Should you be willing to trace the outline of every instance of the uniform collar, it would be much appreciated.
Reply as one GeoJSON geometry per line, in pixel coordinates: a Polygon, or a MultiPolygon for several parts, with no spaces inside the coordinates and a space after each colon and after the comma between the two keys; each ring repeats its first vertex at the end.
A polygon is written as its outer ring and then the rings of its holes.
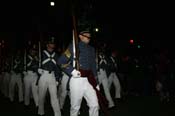
{"type": "Polygon", "coordinates": [[[86,46],[89,45],[81,41],[79,42],[80,46],[86,46]]]}
{"type": "Polygon", "coordinates": [[[53,54],[54,53],[54,49],[52,52],[47,50],[46,48],[46,50],[49,54],[53,54]]]}

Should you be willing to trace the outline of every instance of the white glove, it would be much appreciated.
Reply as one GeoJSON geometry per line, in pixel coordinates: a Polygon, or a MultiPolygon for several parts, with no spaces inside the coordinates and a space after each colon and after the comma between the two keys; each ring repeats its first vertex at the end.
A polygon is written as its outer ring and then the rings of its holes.
{"type": "Polygon", "coordinates": [[[39,75],[40,74],[44,73],[43,72],[43,71],[40,67],[38,70],[39,75]]]}
{"type": "Polygon", "coordinates": [[[56,86],[58,86],[59,82],[57,80],[56,82],[56,86]]]}
{"type": "Polygon", "coordinates": [[[71,73],[73,77],[80,77],[81,75],[81,74],[78,70],[74,69],[71,73]]]}
{"type": "Polygon", "coordinates": [[[97,90],[100,91],[100,88],[99,83],[96,87],[97,90]]]}

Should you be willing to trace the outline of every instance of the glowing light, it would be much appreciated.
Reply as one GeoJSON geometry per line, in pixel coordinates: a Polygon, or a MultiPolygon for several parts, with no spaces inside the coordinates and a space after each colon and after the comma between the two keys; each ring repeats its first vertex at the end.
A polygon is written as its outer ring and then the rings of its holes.
{"type": "Polygon", "coordinates": [[[132,39],[131,38],[129,42],[132,44],[134,43],[134,40],[132,39]]]}
{"type": "Polygon", "coordinates": [[[55,2],[50,2],[51,7],[52,6],[55,6],[55,2]]]}
{"type": "Polygon", "coordinates": [[[141,48],[141,46],[139,45],[136,47],[141,48]]]}
{"type": "Polygon", "coordinates": [[[100,30],[97,28],[95,28],[95,31],[98,32],[100,30]]]}

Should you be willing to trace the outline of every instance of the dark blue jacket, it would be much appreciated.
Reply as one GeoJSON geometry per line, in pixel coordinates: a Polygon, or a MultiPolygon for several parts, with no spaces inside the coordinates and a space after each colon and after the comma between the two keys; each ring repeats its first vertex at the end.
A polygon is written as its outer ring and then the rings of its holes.
{"type": "Polygon", "coordinates": [[[13,67],[12,68],[15,73],[22,73],[24,69],[24,62],[23,57],[19,56],[16,56],[13,61],[13,67]]]}
{"type": "Polygon", "coordinates": [[[102,52],[101,51],[98,55],[98,71],[100,69],[107,70],[108,68],[108,60],[106,55],[102,52]]]}
{"type": "MultiPolygon", "coordinates": [[[[80,41],[78,44],[79,54],[79,63],[80,69],[87,70],[91,70],[93,72],[94,76],[97,76],[95,56],[95,49],[91,46],[80,41]]],[[[68,64],[66,63],[70,62],[65,68],[64,66],[64,71],[70,75],[74,68],[72,64],[73,64],[73,44],[70,44],[67,49],[64,53],[64,54],[61,55],[59,59],[59,63],[65,65],[63,64],[68,64]]]]}
{"type": "Polygon", "coordinates": [[[37,57],[38,56],[34,56],[28,55],[27,58],[27,65],[26,63],[27,67],[26,65],[27,69],[28,70],[32,71],[37,72],[39,65],[39,61],[37,57]]]}
{"type": "Polygon", "coordinates": [[[60,67],[59,69],[58,58],[58,54],[55,52],[50,52],[46,50],[45,49],[42,53],[42,58],[41,62],[42,60],[41,68],[43,69],[51,72],[54,71],[57,82],[62,76],[62,72],[60,67]],[[48,54],[49,55],[46,54],[47,52],[48,54]]]}

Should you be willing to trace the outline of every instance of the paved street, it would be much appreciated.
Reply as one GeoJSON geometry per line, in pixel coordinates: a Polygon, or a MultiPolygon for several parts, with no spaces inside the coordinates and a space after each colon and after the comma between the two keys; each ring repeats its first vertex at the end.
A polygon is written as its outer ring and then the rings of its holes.
{"type": "MultiPolygon", "coordinates": [[[[175,115],[175,101],[171,101],[167,103],[160,102],[158,98],[156,97],[135,97],[131,96],[133,97],[128,97],[121,101],[118,101],[115,108],[110,110],[110,116],[153,116],[171,116],[175,115]]],[[[1,95],[0,96],[0,115],[3,116],[37,116],[37,108],[34,107],[34,105],[33,100],[29,107],[25,107],[23,103],[18,103],[16,99],[16,101],[12,103],[6,98],[1,95]]],[[[49,97],[47,97],[47,101],[45,104],[45,116],[53,116],[53,112],[49,101],[49,97]]],[[[82,104],[81,115],[79,116],[88,116],[88,108],[86,105],[85,101],[84,100],[82,104]]],[[[69,107],[70,107],[69,103],[69,99],[67,97],[66,101],[66,105],[64,107],[63,116],[69,116],[69,107]]]]}

